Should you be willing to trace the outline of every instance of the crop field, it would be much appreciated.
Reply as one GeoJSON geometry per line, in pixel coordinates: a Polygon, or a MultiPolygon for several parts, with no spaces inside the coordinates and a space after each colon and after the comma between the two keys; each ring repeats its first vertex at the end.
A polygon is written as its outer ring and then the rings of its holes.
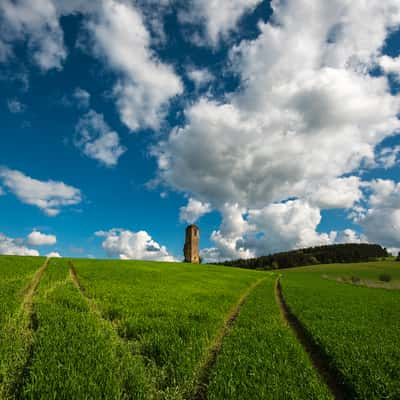
{"type": "Polygon", "coordinates": [[[337,277],[345,274],[378,280],[379,274],[384,273],[399,277],[400,263],[381,262],[377,263],[317,266],[285,271],[282,279],[284,296],[292,311],[304,325],[309,333],[322,349],[327,359],[337,371],[347,388],[349,398],[364,399],[372,398],[381,399],[400,399],[400,291],[358,286],[324,279],[326,274],[337,277]]]}
{"type": "Polygon", "coordinates": [[[243,291],[252,283],[263,277],[262,273],[251,271],[233,271],[224,267],[218,270],[210,266],[194,266],[178,264],[164,265],[160,268],[160,263],[143,262],[139,265],[135,262],[124,262],[125,268],[120,268],[121,261],[106,261],[74,260],[74,264],[85,292],[94,302],[104,318],[112,322],[120,337],[127,339],[135,348],[136,354],[141,356],[146,364],[146,368],[157,393],[161,396],[179,398],[189,396],[194,387],[197,375],[196,369],[205,350],[217,332],[225,316],[243,291]]]}
{"type": "Polygon", "coordinates": [[[365,399],[375,398],[400,399],[400,293],[393,284],[399,280],[400,263],[390,262],[317,266],[270,272],[254,271],[218,266],[136,261],[61,259],[8,257],[0,257],[0,399],[289,399],[324,399],[339,398],[330,381],[335,379],[348,398],[365,399]],[[365,283],[379,281],[382,274],[390,275],[392,287],[386,289],[361,286],[365,283]],[[344,278],[359,277],[357,284],[344,278]],[[316,348],[319,354],[318,362],[312,353],[316,348]],[[293,326],[292,313],[300,327],[293,326]],[[277,280],[278,276],[282,290],[278,291],[277,280]]]}
{"type": "Polygon", "coordinates": [[[35,272],[44,262],[45,258],[31,257],[0,256],[0,329],[8,318],[14,313],[16,309],[21,303],[22,291],[32,278],[32,277],[35,272]]]}
{"type": "Polygon", "coordinates": [[[252,292],[239,316],[231,333],[224,342],[220,355],[213,371],[208,393],[209,399],[262,399],[285,399],[289,398],[304,399],[329,399],[333,398],[326,387],[320,380],[317,373],[311,365],[304,351],[288,327],[283,324],[274,296],[274,280],[268,279],[256,288],[252,292]]]}
{"type": "MultiPolygon", "coordinates": [[[[400,289],[400,263],[397,261],[385,261],[384,263],[380,262],[345,264],[336,264],[324,265],[322,268],[324,273],[322,277],[324,278],[346,283],[370,287],[380,287],[388,289],[400,289]],[[389,280],[385,282],[385,276],[387,276],[389,280]]],[[[314,271],[318,272],[320,270],[310,267],[302,269],[305,271],[314,271]]]]}
{"type": "Polygon", "coordinates": [[[29,291],[29,284],[33,281],[35,273],[38,269],[44,263],[45,259],[40,257],[24,257],[0,256],[0,398],[5,397],[5,386],[14,392],[13,381],[19,378],[19,372],[24,364],[28,355],[28,344],[31,338],[27,328],[29,321],[25,316],[22,308],[26,303],[25,299],[29,291]]]}

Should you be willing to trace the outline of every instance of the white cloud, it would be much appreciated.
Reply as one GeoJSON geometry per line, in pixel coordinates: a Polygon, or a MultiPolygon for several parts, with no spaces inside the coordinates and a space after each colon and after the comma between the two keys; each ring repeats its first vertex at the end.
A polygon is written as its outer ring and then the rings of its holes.
{"type": "Polygon", "coordinates": [[[255,209],[247,211],[235,205],[225,205],[223,209],[223,220],[220,230],[212,232],[211,239],[214,243],[215,247],[203,249],[201,253],[205,261],[210,262],[224,261],[228,259],[249,258],[297,248],[304,248],[312,246],[325,245],[337,243],[356,243],[367,242],[367,238],[350,229],[346,229],[340,232],[332,231],[328,233],[321,233],[317,231],[321,218],[320,209],[303,200],[293,200],[288,202],[271,204],[261,209],[255,209]]]}
{"type": "Polygon", "coordinates": [[[180,208],[180,221],[183,222],[193,223],[197,221],[200,217],[207,213],[211,212],[211,206],[207,203],[202,203],[202,202],[192,198],[189,198],[188,203],[186,206],[180,208]]]}
{"type": "Polygon", "coordinates": [[[307,195],[307,197],[310,201],[312,203],[323,209],[340,208],[350,208],[357,202],[362,199],[363,195],[361,189],[362,183],[359,177],[352,176],[350,177],[333,179],[324,186],[319,186],[312,192],[307,195]]]}
{"type": "Polygon", "coordinates": [[[23,240],[10,238],[1,233],[0,234],[0,254],[14,255],[31,256],[39,256],[39,251],[32,249],[30,249],[23,245],[23,240]]]}
{"type": "Polygon", "coordinates": [[[355,214],[354,219],[358,223],[363,227],[364,233],[368,241],[381,244],[386,247],[392,248],[396,248],[400,247],[400,184],[390,180],[377,179],[370,184],[371,194],[368,200],[368,204],[369,208],[360,212],[355,214]]]}
{"type": "Polygon", "coordinates": [[[3,60],[9,58],[12,54],[11,48],[15,41],[22,40],[27,40],[34,62],[44,71],[54,68],[60,69],[66,57],[66,51],[63,41],[63,32],[59,22],[56,7],[51,0],[22,0],[17,2],[9,0],[2,0],[0,3],[0,22],[2,26],[0,32],[2,45],[0,47],[3,60]]]}
{"type": "Polygon", "coordinates": [[[88,26],[95,39],[97,53],[104,56],[109,66],[120,72],[121,76],[113,91],[122,120],[131,130],[147,127],[155,129],[159,127],[161,119],[164,115],[169,100],[182,92],[183,88],[180,79],[174,72],[171,66],[162,63],[151,49],[151,40],[139,11],[129,4],[111,0],[103,0],[101,10],[96,21],[89,21],[88,26]]]}
{"type": "MultiPolygon", "coordinates": [[[[227,37],[230,32],[235,30],[239,19],[246,13],[254,9],[263,0],[232,0],[228,1],[222,0],[192,0],[188,6],[187,11],[180,13],[180,22],[187,23],[197,24],[200,18],[204,23],[208,41],[213,46],[218,45],[219,41],[227,37]]],[[[206,43],[205,38],[201,39],[202,44],[206,43]]]]}
{"type": "Polygon", "coordinates": [[[168,253],[166,247],[161,245],[154,241],[150,235],[145,231],[132,232],[132,231],[120,229],[112,229],[108,231],[99,231],[95,233],[97,236],[106,238],[102,241],[102,246],[109,257],[118,257],[122,259],[154,260],[155,261],[175,261],[174,257],[168,253]]]}
{"type": "Polygon", "coordinates": [[[400,205],[400,183],[397,183],[391,180],[378,179],[371,182],[370,186],[372,193],[369,199],[369,204],[373,207],[380,206],[386,208],[394,208],[400,205]]]}
{"type": "Polygon", "coordinates": [[[400,256],[400,248],[388,248],[387,250],[392,256],[396,256],[396,258],[399,254],[400,256]]]}
{"type": "Polygon", "coordinates": [[[189,79],[193,81],[197,89],[199,89],[203,87],[214,80],[215,78],[210,72],[208,69],[204,68],[203,69],[190,68],[187,72],[189,79]]]}
{"type": "Polygon", "coordinates": [[[396,76],[399,81],[400,77],[400,56],[396,58],[393,58],[386,55],[385,55],[379,58],[379,64],[384,71],[384,72],[388,74],[392,74],[396,75],[396,76]]]}
{"type": "Polygon", "coordinates": [[[90,104],[90,93],[85,90],[81,88],[78,87],[74,90],[73,94],[73,98],[76,100],[78,107],[84,108],[88,108],[90,104]]]}
{"type": "Polygon", "coordinates": [[[381,167],[387,169],[393,168],[398,162],[398,157],[400,153],[400,146],[396,146],[392,147],[386,147],[380,150],[378,154],[377,154],[375,158],[375,162],[372,165],[372,167],[381,167]]]}
{"type": "Polygon", "coordinates": [[[227,259],[244,258],[250,258],[256,256],[256,250],[244,243],[244,237],[248,234],[255,230],[255,226],[249,224],[247,220],[244,217],[246,210],[237,204],[230,204],[226,203],[222,208],[222,221],[220,229],[212,232],[211,239],[214,243],[215,247],[202,250],[201,254],[205,261],[212,262],[222,261],[227,259]]]}
{"type": "Polygon", "coordinates": [[[44,211],[47,215],[52,216],[59,214],[61,207],[73,205],[77,204],[81,202],[81,194],[80,190],[64,183],[50,180],[48,181],[41,181],[30,177],[19,171],[6,168],[0,168],[0,179],[2,179],[4,185],[24,203],[35,206],[44,211]]]}
{"type": "Polygon", "coordinates": [[[35,246],[54,245],[57,241],[56,236],[54,235],[49,234],[45,234],[35,230],[34,230],[28,235],[27,240],[27,244],[31,246],[35,246]]]}
{"type": "Polygon", "coordinates": [[[115,166],[118,162],[119,157],[126,151],[126,148],[120,145],[119,135],[115,132],[111,130],[104,120],[103,115],[98,113],[93,110],[91,110],[82,117],[81,117],[76,127],[76,135],[74,141],[75,146],[80,149],[83,153],[89,157],[97,160],[101,163],[108,167],[115,166]]]}
{"type": "Polygon", "coordinates": [[[51,252],[47,254],[46,257],[51,258],[60,258],[63,257],[59,254],[61,253],[56,252],[51,252]]]}
{"type": "Polygon", "coordinates": [[[24,112],[26,108],[26,106],[16,99],[11,99],[7,101],[7,106],[10,112],[15,114],[24,112]]]}
{"type": "MultiPolygon", "coordinates": [[[[84,22],[93,40],[87,47],[106,61],[107,65],[117,74],[117,81],[112,90],[122,121],[132,130],[143,128],[158,128],[168,106],[169,100],[183,91],[183,85],[171,66],[163,63],[152,49],[152,39],[140,13],[139,6],[146,12],[150,25],[161,34],[162,28],[154,13],[147,10],[160,6],[155,4],[149,8],[147,2],[136,3],[120,0],[102,0],[98,2],[85,2],[81,0],[73,0],[66,2],[51,0],[22,0],[18,2],[5,0],[0,2],[0,60],[5,61],[12,56],[12,46],[19,41],[27,41],[34,61],[44,71],[54,68],[61,69],[67,55],[63,40],[63,32],[60,22],[60,17],[72,14],[84,15],[84,22]]],[[[89,107],[88,93],[80,89],[76,94],[81,106],[89,107]]],[[[163,9],[167,9],[169,2],[162,2],[163,9]]]]}
{"type": "Polygon", "coordinates": [[[263,232],[264,236],[257,240],[252,240],[254,245],[258,247],[258,253],[261,253],[268,249],[268,253],[296,248],[300,248],[318,245],[330,244],[334,242],[336,238],[336,232],[327,233],[318,233],[316,230],[321,220],[320,209],[309,204],[301,200],[294,200],[281,203],[270,204],[262,209],[249,211],[249,223],[257,225],[257,231],[263,232]]]}
{"type": "Polygon", "coordinates": [[[353,230],[351,229],[345,229],[345,230],[341,232],[338,236],[336,241],[339,243],[364,243],[368,242],[368,241],[365,235],[361,235],[353,230]]]}
{"type": "MultiPolygon", "coordinates": [[[[238,203],[248,214],[248,222],[265,232],[264,249],[285,249],[298,246],[336,241],[335,232],[321,234],[316,231],[320,218],[320,208],[349,208],[362,199],[363,183],[355,176],[346,177],[368,161],[374,160],[375,147],[385,138],[400,131],[400,96],[391,95],[387,76],[372,76],[368,72],[375,67],[386,39],[390,32],[400,25],[400,3],[396,0],[363,2],[359,1],[336,0],[332,2],[314,2],[312,8],[307,0],[272,1],[274,12],[271,22],[258,24],[261,32],[256,39],[242,42],[231,51],[231,62],[234,70],[241,78],[240,90],[217,102],[207,96],[188,106],[184,126],[173,129],[167,140],[152,150],[158,159],[160,181],[193,197],[210,203],[213,208],[222,211],[224,204],[238,203]],[[294,202],[278,203],[296,197],[294,202]],[[256,214],[263,223],[254,220],[256,214]]],[[[234,248],[255,249],[256,244],[244,243],[237,239],[234,248]]],[[[222,241],[216,233],[213,238],[222,241]]]]}

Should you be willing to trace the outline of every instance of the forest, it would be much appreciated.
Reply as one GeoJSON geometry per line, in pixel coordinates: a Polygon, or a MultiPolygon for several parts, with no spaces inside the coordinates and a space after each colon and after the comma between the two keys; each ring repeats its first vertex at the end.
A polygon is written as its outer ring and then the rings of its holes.
{"type": "Polygon", "coordinates": [[[277,269],[320,264],[345,263],[349,263],[375,261],[389,256],[387,250],[381,246],[376,244],[358,244],[353,243],[349,244],[340,244],[320,246],[277,253],[256,258],[229,260],[219,263],[221,265],[250,269],[265,270],[277,269]]]}

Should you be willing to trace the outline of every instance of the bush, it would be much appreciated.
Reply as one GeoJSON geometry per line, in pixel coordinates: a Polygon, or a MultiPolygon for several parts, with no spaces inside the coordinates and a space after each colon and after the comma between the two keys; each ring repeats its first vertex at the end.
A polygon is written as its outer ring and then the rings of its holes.
{"type": "Polygon", "coordinates": [[[390,282],[392,278],[391,277],[389,274],[385,273],[379,275],[379,280],[383,282],[390,282]]]}

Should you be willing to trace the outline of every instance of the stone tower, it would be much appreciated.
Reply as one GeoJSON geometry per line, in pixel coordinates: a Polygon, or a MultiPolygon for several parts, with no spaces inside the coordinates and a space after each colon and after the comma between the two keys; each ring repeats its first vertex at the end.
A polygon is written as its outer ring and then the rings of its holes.
{"type": "Polygon", "coordinates": [[[185,243],[184,248],[184,252],[185,262],[192,263],[200,263],[199,254],[199,229],[197,225],[192,224],[192,225],[187,226],[186,231],[185,243]]]}

